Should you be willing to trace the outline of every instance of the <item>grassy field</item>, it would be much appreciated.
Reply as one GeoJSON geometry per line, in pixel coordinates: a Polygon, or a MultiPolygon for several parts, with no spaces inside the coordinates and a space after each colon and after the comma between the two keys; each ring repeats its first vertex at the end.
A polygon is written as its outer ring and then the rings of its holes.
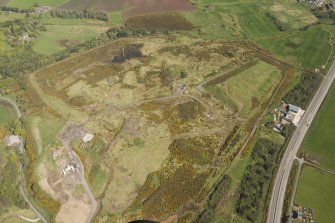
{"type": "Polygon", "coordinates": [[[324,30],[321,25],[311,27],[305,31],[289,33],[284,35],[267,38],[262,38],[256,39],[256,42],[269,51],[281,59],[305,68],[312,70],[315,68],[319,68],[327,62],[328,58],[332,51],[332,47],[329,43],[331,35],[330,33],[324,30]]]}
{"type": "Polygon", "coordinates": [[[306,152],[310,158],[318,162],[322,165],[335,170],[335,144],[334,129],[335,121],[334,117],[335,103],[335,85],[333,85],[324,102],[311,127],[306,136],[301,148],[301,152],[306,152]]]}
{"type": "Polygon", "coordinates": [[[44,54],[50,55],[60,51],[74,45],[79,44],[95,37],[109,29],[109,27],[105,26],[80,25],[79,25],[46,25],[47,32],[42,32],[37,41],[34,42],[33,49],[37,52],[44,54]]]}
{"type": "Polygon", "coordinates": [[[314,214],[315,222],[322,223],[327,223],[332,222],[335,217],[335,211],[334,213],[335,205],[335,187],[333,186],[335,183],[335,176],[321,171],[309,166],[305,166],[302,171],[295,199],[295,203],[304,207],[308,207],[313,208],[314,214]]]}
{"type": "Polygon", "coordinates": [[[38,116],[31,117],[30,123],[31,125],[32,131],[38,131],[40,136],[40,142],[43,148],[48,146],[57,144],[59,143],[58,136],[58,135],[65,123],[64,119],[58,118],[47,112],[42,112],[37,115],[38,116]]]}
{"type": "MultiPolygon", "coordinates": [[[[183,13],[186,18],[199,28],[192,34],[210,39],[216,38],[241,39],[250,39],[254,41],[262,47],[281,59],[301,67],[312,70],[325,64],[332,50],[329,43],[330,39],[330,32],[326,31],[322,25],[315,25],[304,31],[298,30],[315,23],[319,20],[303,5],[293,0],[282,2],[268,1],[260,3],[256,1],[246,0],[242,1],[225,1],[199,0],[198,6],[201,10],[183,13]]],[[[328,29],[334,33],[332,28],[328,29]]]]}
{"type": "Polygon", "coordinates": [[[6,104],[2,103],[0,99],[0,125],[4,125],[11,121],[11,120],[15,118],[16,114],[11,107],[6,104]]]}
{"type": "Polygon", "coordinates": [[[258,106],[259,102],[264,101],[274,89],[275,86],[279,83],[281,78],[281,74],[280,70],[273,66],[263,61],[259,61],[256,65],[250,68],[227,80],[222,86],[226,91],[229,96],[241,106],[241,112],[242,116],[248,115],[254,108],[258,106]]]}
{"type": "MultiPolygon", "coordinates": [[[[208,31],[214,35],[221,30],[225,30],[224,36],[229,37],[229,34],[232,38],[240,37],[238,38],[248,37],[252,38],[259,37],[265,37],[281,33],[281,31],[289,31],[309,25],[316,22],[317,20],[309,10],[302,5],[295,2],[297,1],[290,0],[283,3],[276,1],[269,1],[260,3],[256,1],[224,1],[200,0],[198,6],[202,10],[203,16],[201,17],[194,17],[194,22],[199,24],[206,23],[207,19],[214,30],[210,31],[208,26],[201,27],[202,29],[208,31]]],[[[192,12],[186,16],[191,16],[196,14],[192,12]]],[[[201,13],[198,10],[196,13],[201,13]]]]}
{"type": "Polygon", "coordinates": [[[3,22],[12,20],[16,19],[20,19],[24,18],[25,14],[19,13],[14,13],[8,14],[1,12],[0,13],[0,22],[3,22]]]}
{"type": "Polygon", "coordinates": [[[49,6],[56,7],[67,1],[65,0],[10,0],[7,4],[8,6],[20,8],[24,9],[28,9],[33,8],[34,4],[43,5],[49,6]]]}

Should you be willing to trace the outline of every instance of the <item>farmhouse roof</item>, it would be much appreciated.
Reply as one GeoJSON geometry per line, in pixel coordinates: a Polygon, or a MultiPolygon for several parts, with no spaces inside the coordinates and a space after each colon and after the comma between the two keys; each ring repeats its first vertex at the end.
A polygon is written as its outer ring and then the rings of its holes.
{"type": "Polygon", "coordinates": [[[300,109],[300,107],[290,104],[289,105],[289,110],[291,110],[293,112],[297,113],[300,109]]]}

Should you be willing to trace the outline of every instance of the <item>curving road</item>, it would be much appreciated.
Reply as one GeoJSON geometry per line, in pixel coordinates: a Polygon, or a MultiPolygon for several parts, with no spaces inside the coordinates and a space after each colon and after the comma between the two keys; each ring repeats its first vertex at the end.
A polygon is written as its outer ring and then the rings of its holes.
{"type": "Polygon", "coordinates": [[[40,220],[44,223],[48,223],[48,222],[43,216],[35,207],[30,201],[25,193],[25,192],[22,185],[22,164],[20,164],[20,168],[19,181],[19,186],[20,192],[22,195],[24,199],[28,204],[29,206],[38,217],[38,220],[40,220]]]}
{"type": "MultiPolygon", "coordinates": [[[[40,220],[45,223],[47,223],[47,221],[43,216],[35,207],[30,201],[27,196],[23,188],[22,183],[22,165],[20,162],[20,172],[18,180],[19,184],[19,188],[20,192],[24,199],[28,204],[29,206],[35,213],[38,217],[38,219],[35,219],[30,222],[36,222],[40,220]]],[[[10,99],[4,97],[0,97],[0,101],[4,101],[10,104],[15,110],[17,114],[18,118],[20,118],[22,117],[22,113],[15,102],[10,99]]],[[[20,148],[21,154],[24,150],[24,142],[22,138],[21,139],[21,143],[20,148]]],[[[17,215],[21,218],[26,220],[29,218],[26,218],[20,215],[17,215]]],[[[30,218],[29,220],[31,220],[30,218]]]]}
{"type": "Polygon", "coordinates": [[[275,181],[273,188],[270,202],[268,212],[267,223],[281,223],[282,211],[286,189],[290,173],[295,157],[302,142],[304,137],[309,129],[310,124],[313,120],[328,92],[335,78],[335,61],[331,67],[320,86],[313,99],[306,111],[305,114],[296,130],[293,135],[287,147],[282,159],[275,181]]]}

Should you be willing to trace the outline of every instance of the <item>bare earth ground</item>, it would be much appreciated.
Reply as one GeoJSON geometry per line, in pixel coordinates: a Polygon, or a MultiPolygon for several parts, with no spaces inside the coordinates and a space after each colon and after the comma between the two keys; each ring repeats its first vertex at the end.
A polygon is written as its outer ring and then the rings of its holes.
{"type": "Polygon", "coordinates": [[[55,199],[61,202],[61,206],[60,210],[57,215],[55,221],[62,223],[86,222],[91,209],[90,202],[86,194],[83,190],[76,189],[82,185],[77,183],[81,181],[76,173],[71,173],[65,177],[60,171],[69,163],[69,159],[66,155],[62,155],[60,159],[57,160],[57,170],[51,171],[47,166],[42,163],[39,167],[40,184],[41,188],[45,191],[55,199]]]}

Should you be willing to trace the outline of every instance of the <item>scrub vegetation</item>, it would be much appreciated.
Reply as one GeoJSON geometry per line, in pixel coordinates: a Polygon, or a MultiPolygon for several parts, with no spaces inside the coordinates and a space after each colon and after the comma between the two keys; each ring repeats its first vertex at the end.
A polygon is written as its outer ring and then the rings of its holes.
{"type": "MultiPolygon", "coordinates": [[[[26,142],[24,173],[25,188],[40,211],[52,222],[77,222],[69,218],[78,215],[83,223],[90,207],[89,201],[82,186],[64,186],[67,179],[60,174],[68,157],[66,150],[59,139],[60,133],[70,126],[77,132],[89,132],[94,134],[93,141],[83,144],[80,134],[68,133],[73,139],[70,144],[84,165],[85,177],[99,206],[95,222],[127,222],[138,219],[150,219],[162,221],[172,215],[178,215],[178,222],[263,222],[266,216],[266,208],[271,190],[271,183],[285,146],[295,128],[287,126],[281,134],[273,133],[273,110],[283,100],[306,108],[332,59],[335,30],[331,24],[331,12],[325,17],[310,9],[310,5],[293,0],[260,2],[245,0],[234,1],[204,0],[150,0],[46,1],[0,0],[2,5],[0,17],[0,79],[19,81],[0,82],[0,92],[16,98],[24,113],[23,123],[25,131],[19,129],[26,142]],[[52,6],[53,10],[40,14],[31,13],[40,5],[52,6]],[[61,151],[60,159],[52,157],[54,151],[61,151]]],[[[306,146],[305,155],[328,167],[331,161],[330,150],[316,157],[306,146]]],[[[0,123],[14,123],[7,107],[0,104],[0,123]]],[[[15,200],[9,206],[7,215],[14,206],[25,209],[24,205],[15,200]]],[[[5,158],[12,162],[15,152],[9,152],[5,158]]],[[[12,170],[17,175],[17,166],[12,170]]],[[[16,198],[17,190],[12,195],[16,198]]]]}

